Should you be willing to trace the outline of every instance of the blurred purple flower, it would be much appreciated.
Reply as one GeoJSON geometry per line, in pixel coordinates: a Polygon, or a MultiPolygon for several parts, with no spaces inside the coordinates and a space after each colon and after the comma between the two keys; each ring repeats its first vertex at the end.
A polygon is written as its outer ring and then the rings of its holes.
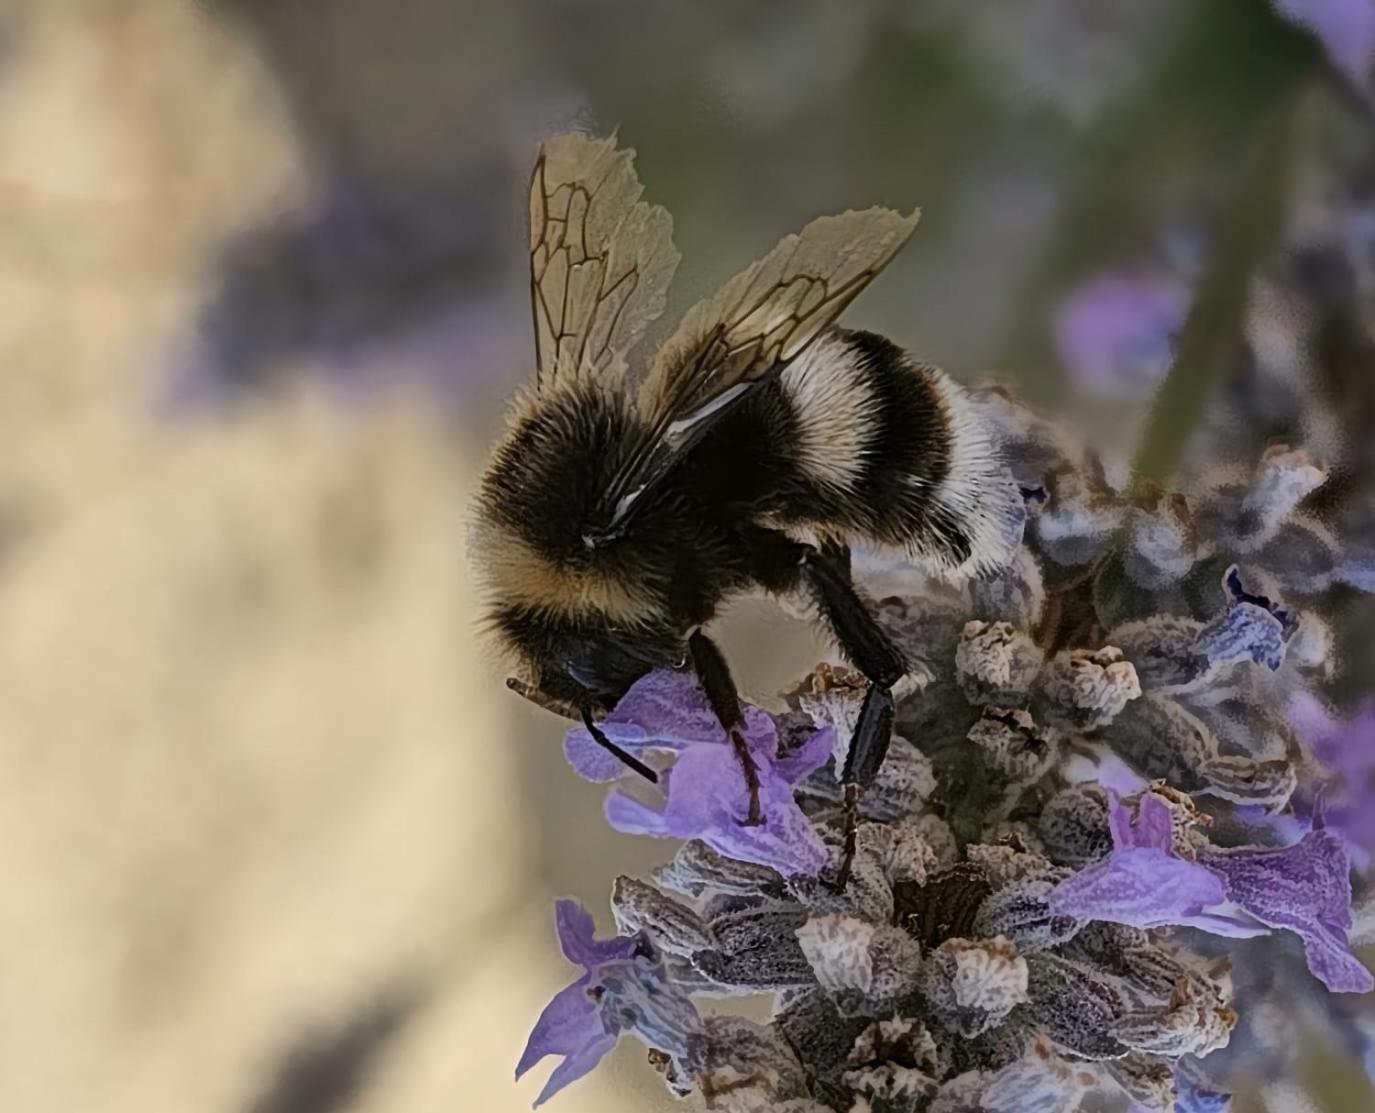
{"type": "Polygon", "coordinates": [[[1372,62],[1375,58],[1375,0],[1274,0],[1274,6],[1280,14],[1311,32],[1321,43],[1334,65],[1356,84],[1364,87],[1369,79],[1372,62]]]}
{"type": "Polygon", "coordinates": [[[1289,848],[1245,848],[1204,851],[1199,860],[1224,880],[1228,898],[1266,925],[1291,931],[1303,940],[1310,971],[1330,989],[1336,992],[1367,992],[1375,987],[1375,979],[1350,951],[1347,934],[1352,924],[1350,862],[1341,838],[1323,828],[1320,824],[1289,848]]]}
{"type": "Polygon", "coordinates": [[[515,1071],[517,1079],[548,1054],[563,1057],[537,1098],[536,1106],[590,1071],[614,1047],[621,1033],[630,1030],[648,1046],[678,1057],[686,1053],[688,1038],[699,1029],[699,1018],[688,996],[667,978],[653,944],[643,935],[596,940],[592,916],[574,900],[562,899],[555,905],[557,934],[566,959],[584,969],[581,978],[557,993],[539,1016],[515,1071]]]}
{"type": "MultiPolygon", "coordinates": [[[[638,680],[600,727],[609,739],[637,757],[656,751],[678,755],[661,780],[666,797],[661,810],[617,790],[608,795],[604,812],[612,827],[622,832],[683,839],[697,838],[730,858],[771,866],[787,876],[817,876],[830,860],[824,843],[793,797],[793,785],[827,762],[833,747],[833,732],[828,728],[815,732],[798,750],[779,758],[777,726],[766,712],[744,703],[744,724],[740,732],[759,772],[762,824],[747,827],[749,788],[739,758],[694,677],[687,672],[660,670],[638,680]]],[[[626,772],[621,763],[596,744],[584,728],[575,728],[565,737],[565,756],[576,771],[588,780],[604,783],[619,779],[626,772]]]]}
{"type": "Polygon", "coordinates": [[[1191,298],[1182,282],[1161,278],[1102,273],[1088,280],[1065,299],[1056,315],[1054,330],[1058,353],[1073,382],[1082,389],[1101,396],[1137,400],[1148,397],[1164,379],[1173,357],[1174,339],[1183,326],[1191,298]]]}
{"type": "Polygon", "coordinates": [[[1202,1073],[1192,1061],[1181,1062],[1176,1071],[1176,1100],[1175,1113],[1223,1113],[1230,1108],[1232,1093],[1217,1088],[1203,1077],[1202,1073]]]}
{"type": "MultiPolygon", "coordinates": [[[[1323,789],[1322,808],[1326,828],[1344,839],[1359,868],[1368,868],[1375,849],[1375,700],[1368,700],[1346,719],[1338,719],[1318,698],[1301,693],[1290,700],[1286,713],[1291,723],[1307,741],[1314,755],[1337,779],[1323,789]]],[[[1308,807],[1312,809],[1314,802],[1310,796],[1308,807]]]]}
{"type": "Polygon", "coordinates": [[[337,174],[303,204],[228,241],[215,264],[209,299],[171,357],[164,403],[171,410],[211,407],[280,377],[298,363],[324,364],[331,382],[349,392],[368,395],[399,368],[426,377],[429,385],[446,392],[468,391],[524,361],[524,336],[490,291],[500,224],[490,199],[496,192],[477,174],[471,181],[417,185],[362,183],[337,174]]]}
{"type": "Polygon", "coordinates": [[[1109,792],[1109,822],[1114,848],[1107,857],[1079,871],[1056,887],[1047,898],[1051,913],[1081,920],[1099,920],[1143,928],[1189,926],[1220,935],[1242,938],[1266,933],[1264,928],[1228,908],[1224,882],[1213,870],[1177,856],[1173,843],[1173,816],[1165,800],[1152,793],[1142,793],[1134,818],[1131,806],[1109,792]]]}

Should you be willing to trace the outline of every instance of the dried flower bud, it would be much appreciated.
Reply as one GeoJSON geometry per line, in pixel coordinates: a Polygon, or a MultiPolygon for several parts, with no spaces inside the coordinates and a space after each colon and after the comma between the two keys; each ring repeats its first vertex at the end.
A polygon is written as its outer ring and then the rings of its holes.
{"type": "Polygon", "coordinates": [[[1226,1045],[1237,1018],[1235,1013],[1225,1005],[1216,989],[1195,975],[1186,975],[1177,982],[1169,999],[1163,1006],[1132,1009],[1111,1025],[1111,1034],[1122,1043],[1137,1050],[1173,1058],[1188,1054],[1201,1056],[1226,1045]]]}
{"type": "Polygon", "coordinates": [[[1020,1059],[999,1071],[984,1090],[981,1100],[984,1113],[1055,1113],[1076,1108],[1080,1100],[1096,1080],[1092,1073],[1061,1058],[1044,1038],[1032,1042],[1026,1054],[1020,1059]]]}
{"type": "Polygon", "coordinates": [[[1040,710],[1037,717],[1050,725],[1079,730],[1097,729],[1109,725],[1130,701],[1136,700],[1141,694],[1141,688],[1134,668],[1115,647],[1105,647],[1094,651],[1078,650],[1061,654],[1046,665],[1037,680],[1040,710]]]}
{"type": "Polygon", "coordinates": [[[707,977],[724,986],[758,989],[810,985],[814,979],[812,969],[797,942],[795,931],[805,921],[806,911],[797,905],[778,902],[726,913],[711,918],[708,924],[716,946],[692,955],[693,965],[707,977]]]}
{"type": "Polygon", "coordinates": [[[1114,1059],[1126,1053],[1128,1047],[1111,1035],[1113,1025],[1131,1010],[1131,1001],[1114,980],[1080,963],[1045,953],[1027,956],[1029,995],[1028,1012],[1042,1027],[1057,1047],[1090,1060],[1114,1059]]]}
{"type": "Polygon", "coordinates": [[[955,653],[955,664],[960,690],[971,704],[1007,706],[1019,704],[1029,698],[1031,684],[1042,665],[1042,653],[1027,635],[1017,630],[1008,622],[971,621],[965,625],[955,653]]]}
{"type": "Polygon", "coordinates": [[[796,933],[796,937],[823,990],[831,994],[842,1014],[854,1014],[865,1008],[863,1015],[874,1015],[881,1003],[892,1002],[911,992],[922,964],[921,947],[910,937],[890,925],[875,925],[854,917],[833,914],[812,917],[796,933]]]}
{"type": "Polygon", "coordinates": [[[1052,863],[1043,855],[1022,848],[1021,840],[1015,836],[1013,841],[995,843],[987,842],[968,845],[966,852],[968,861],[978,867],[995,892],[1015,882],[1054,871],[1052,863]]]}
{"type": "Polygon", "coordinates": [[[770,867],[728,858],[695,838],[681,845],[672,861],[656,870],[655,879],[660,885],[695,897],[709,889],[717,892],[766,895],[783,892],[784,878],[770,867]]]}
{"type": "MultiPolygon", "coordinates": [[[[931,761],[927,756],[900,737],[894,737],[887,756],[875,779],[865,790],[860,799],[860,813],[867,819],[888,823],[899,822],[922,811],[925,802],[936,789],[937,783],[931,761]]],[[[841,788],[832,770],[822,768],[799,786],[800,793],[809,801],[838,806],[842,798],[841,788]]]]}
{"type": "Polygon", "coordinates": [[[1032,954],[1062,945],[1074,937],[1084,923],[1075,917],[1052,911],[1049,905],[1050,894],[1070,873],[1064,869],[1052,869],[1008,884],[989,896],[981,905],[974,923],[975,930],[982,935],[1002,935],[1012,940],[1024,954],[1032,954]]]}
{"type": "Polygon", "coordinates": [[[1272,446],[1263,455],[1253,474],[1245,481],[1221,486],[1204,513],[1200,514],[1200,525],[1210,536],[1215,537],[1237,552],[1251,552],[1266,544],[1303,499],[1317,489],[1326,480],[1326,472],[1312,463],[1304,452],[1283,446],[1272,446]]]}
{"type": "Polygon", "coordinates": [[[907,1103],[928,1100],[939,1088],[936,1078],[943,1070],[935,1042],[924,1025],[918,1020],[900,1017],[872,1023],[859,1035],[845,1065],[850,1068],[841,1076],[847,1085],[869,1097],[882,1099],[890,1103],[907,1103]]]}
{"type": "Polygon", "coordinates": [[[1181,581],[1207,552],[1197,532],[1191,507],[1184,495],[1166,494],[1156,491],[1129,510],[1126,546],[1123,553],[1124,570],[1133,582],[1147,590],[1158,591],[1181,581]]]}
{"type": "Polygon", "coordinates": [[[1101,858],[1110,851],[1112,845],[1108,825],[1108,801],[1106,793],[1096,786],[1085,785],[1063,790],[1050,798],[1044,806],[1037,824],[1037,831],[1052,861],[1067,866],[1080,866],[1101,858]]]}
{"type": "Polygon", "coordinates": [[[1009,939],[998,937],[984,940],[948,939],[929,957],[921,978],[921,990],[942,1024],[966,1037],[976,1036],[1002,1021],[1013,1008],[1027,1000],[1027,965],[1009,939]]]}
{"type": "Polygon", "coordinates": [[[701,1034],[691,1041],[686,1065],[694,1077],[708,1109],[722,1113],[769,1113],[786,1107],[785,1102],[802,1102],[795,1108],[802,1109],[811,1104],[803,1068],[785,1042],[766,1029],[743,1018],[731,1016],[712,1016],[704,1020],[701,1034]]]}
{"type": "Polygon", "coordinates": [[[1265,547],[1262,556],[1267,568],[1272,569],[1281,586],[1296,593],[1312,595],[1326,590],[1343,577],[1344,554],[1340,542],[1328,529],[1313,519],[1296,515],[1282,525],[1265,547]]]}
{"type": "Polygon", "coordinates": [[[1134,665],[1143,691],[1166,694],[1188,691],[1196,687],[1208,677],[1211,667],[1206,657],[1198,651],[1197,644],[1205,624],[1195,619],[1172,615],[1159,615],[1115,627],[1110,634],[1110,639],[1134,665]]]}
{"type": "Polygon", "coordinates": [[[863,674],[850,667],[822,661],[796,685],[782,693],[788,704],[806,713],[817,727],[832,726],[835,732],[835,760],[838,768],[843,765],[869,684],[863,674]]]}
{"type": "Polygon", "coordinates": [[[1038,726],[1030,712],[1019,708],[987,707],[983,716],[969,731],[968,737],[983,753],[988,766],[1014,785],[1032,784],[1051,767],[1059,753],[1053,732],[1038,726]]]}
{"type": "Polygon", "coordinates": [[[1030,550],[1021,547],[1006,567],[994,576],[973,580],[970,585],[971,612],[974,618],[988,622],[1005,621],[1023,629],[1033,629],[1040,620],[1046,597],[1044,582],[1039,565],[1030,550]]]}
{"type": "Polygon", "coordinates": [[[1106,1062],[1103,1066],[1134,1102],[1156,1113],[1175,1113],[1177,1095],[1174,1071],[1168,1063],[1138,1051],[1132,1051],[1120,1058],[1106,1062]]]}
{"type": "Polygon", "coordinates": [[[713,938],[708,927],[693,909],[672,899],[653,886],[622,874],[614,881],[611,902],[618,931],[625,936],[643,930],[662,951],[685,957],[713,946],[713,938]]]}
{"type": "Polygon", "coordinates": [[[1277,813],[1288,804],[1297,786],[1297,775],[1292,763],[1285,759],[1257,760],[1236,756],[1219,756],[1199,762],[1198,773],[1207,786],[1199,790],[1238,803],[1258,806],[1277,813]]]}
{"type": "Polygon", "coordinates": [[[1081,471],[1065,468],[1046,477],[1049,499],[1035,520],[1034,534],[1041,548],[1052,561],[1063,566],[1081,566],[1090,563],[1100,555],[1119,526],[1124,512],[1122,505],[1107,493],[1088,481],[1081,471]]]}

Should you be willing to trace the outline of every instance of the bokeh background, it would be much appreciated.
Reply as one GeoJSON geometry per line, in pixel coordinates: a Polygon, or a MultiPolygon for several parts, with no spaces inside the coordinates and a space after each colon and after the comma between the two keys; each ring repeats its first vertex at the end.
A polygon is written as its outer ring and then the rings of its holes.
{"type": "MultiPolygon", "coordinates": [[[[649,198],[670,207],[684,258],[669,317],[815,214],[878,203],[925,209],[918,237],[846,319],[888,334],[964,380],[1000,378],[1101,445],[1107,468],[1165,470],[1199,471],[1283,436],[1340,465],[1348,519],[1369,525],[1375,398],[1375,122],[1370,91],[1375,6],[1363,0],[698,0],[2,0],[0,15],[0,1107],[9,1113],[311,1113],[523,1110],[541,1081],[509,1077],[534,1016],[566,978],[550,932],[550,898],[573,893],[600,910],[616,872],[644,872],[668,848],[611,834],[600,821],[600,793],[562,766],[559,722],[511,697],[475,628],[476,602],[463,554],[466,505],[507,396],[532,363],[523,261],[525,177],[540,136],[571,126],[618,132],[638,153],[649,198]],[[1150,404],[1174,361],[1164,409],[1150,404]]],[[[746,690],[763,700],[822,651],[808,630],[763,605],[741,604],[723,625],[746,690]]],[[[557,1099],[562,1113],[673,1108],[637,1047],[624,1046],[606,1067],[557,1099]]],[[[1316,1048],[1312,1094],[1271,1092],[1270,1113],[1375,1108],[1359,1066],[1316,1048]]],[[[1353,596],[1339,626],[1346,666],[1333,697],[1351,702],[1370,688],[1373,616],[1353,596]]]]}

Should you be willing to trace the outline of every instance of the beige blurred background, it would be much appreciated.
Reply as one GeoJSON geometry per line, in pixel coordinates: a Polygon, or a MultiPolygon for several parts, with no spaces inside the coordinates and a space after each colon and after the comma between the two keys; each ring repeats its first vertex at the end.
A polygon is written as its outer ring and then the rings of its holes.
{"type": "MultiPolygon", "coordinates": [[[[1180,5],[1105,3],[1059,57],[1054,19],[1069,4],[999,5],[1001,19],[958,32],[976,67],[942,50],[951,4],[704,5],[412,0],[0,0],[0,878],[0,1109],[8,1113],[502,1113],[529,1107],[545,1072],[512,1084],[511,1073],[537,1011],[569,978],[551,937],[551,898],[578,894],[603,923],[611,877],[662,861],[668,847],[612,835],[599,820],[602,790],[576,781],[558,756],[562,725],[510,698],[474,627],[475,602],[463,558],[465,505],[507,391],[527,372],[519,193],[538,135],[571,122],[624,129],[654,198],[674,209],[685,254],[680,305],[813,213],[878,202],[927,205],[923,244],[856,313],[961,374],[1005,361],[1016,284],[1034,276],[1066,185],[1055,165],[1104,105],[1134,88],[1180,5]],[[285,344],[228,371],[192,367],[192,407],[172,403],[231,245],[249,233],[270,238],[339,175],[438,207],[437,228],[471,236],[418,278],[380,267],[378,326],[337,359],[328,345],[285,344]],[[442,307],[413,318],[413,301],[442,307]]],[[[726,625],[748,691],[772,692],[819,651],[809,633],[763,606],[744,605],[726,625]]],[[[634,1044],[556,1101],[560,1113],[671,1108],[634,1044]]],[[[1131,429],[1140,408],[1077,400],[1101,430],[1131,429]]],[[[1033,396],[1063,399],[1063,385],[1032,360],[1016,373],[1033,396]]],[[[265,309],[251,299],[233,329],[266,331],[265,309]]]]}
{"type": "MultiPolygon", "coordinates": [[[[508,1110],[528,1108],[543,1078],[510,1079],[537,1011],[568,980],[551,933],[551,897],[577,890],[602,919],[611,876],[656,860],[659,852],[601,831],[598,790],[576,781],[557,758],[561,723],[517,705],[474,633],[475,606],[462,554],[465,507],[495,411],[481,425],[417,390],[351,404],[310,376],[221,412],[169,420],[158,410],[158,376],[203,291],[207,261],[223,239],[289,206],[308,187],[310,152],[258,44],[222,15],[177,0],[9,0],[0,79],[0,867],[0,1107],[10,1113],[124,1113],[508,1110]],[[558,837],[540,850],[551,805],[561,812],[558,837]]],[[[564,1111],[654,1108],[668,1099],[632,1048],[558,1102],[564,1111]]],[[[460,72],[483,54],[477,46],[453,60],[460,72]]]]}

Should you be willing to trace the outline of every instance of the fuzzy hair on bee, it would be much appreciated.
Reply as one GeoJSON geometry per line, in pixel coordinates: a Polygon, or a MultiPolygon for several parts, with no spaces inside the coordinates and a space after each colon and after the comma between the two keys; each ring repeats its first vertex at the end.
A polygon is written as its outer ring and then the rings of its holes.
{"type": "Polygon", "coordinates": [[[545,705],[588,721],[614,704],[633,682],[655,668],[694,667],[726,731],[739,724],[738,700],[723,658],[702,629],[731,598],[744,592],[809,593],[844,654],[873,684],[845,765],[846,784],[862,785],[877,770],[891,727],[891,688],[906,666],[848,581],[848,545],[896,547],[953,576],[985,574],[1008,561],[1019,539],[1024,506],[981,417],[957,383],[879,335],[839,327],[837,317],[904,246],[919,218],[879,207],[818,218],[696,305],[650,359],[635,348],[662,308],[678,260],[667,212],[643,201],[630,150],[574,132],[544,142],[530,188],[530,270],[536,357],[536,383],[520,397],[480,484],[470,552],[489,596],[489,624],[519,673],[511,686],[545,705]]]}

